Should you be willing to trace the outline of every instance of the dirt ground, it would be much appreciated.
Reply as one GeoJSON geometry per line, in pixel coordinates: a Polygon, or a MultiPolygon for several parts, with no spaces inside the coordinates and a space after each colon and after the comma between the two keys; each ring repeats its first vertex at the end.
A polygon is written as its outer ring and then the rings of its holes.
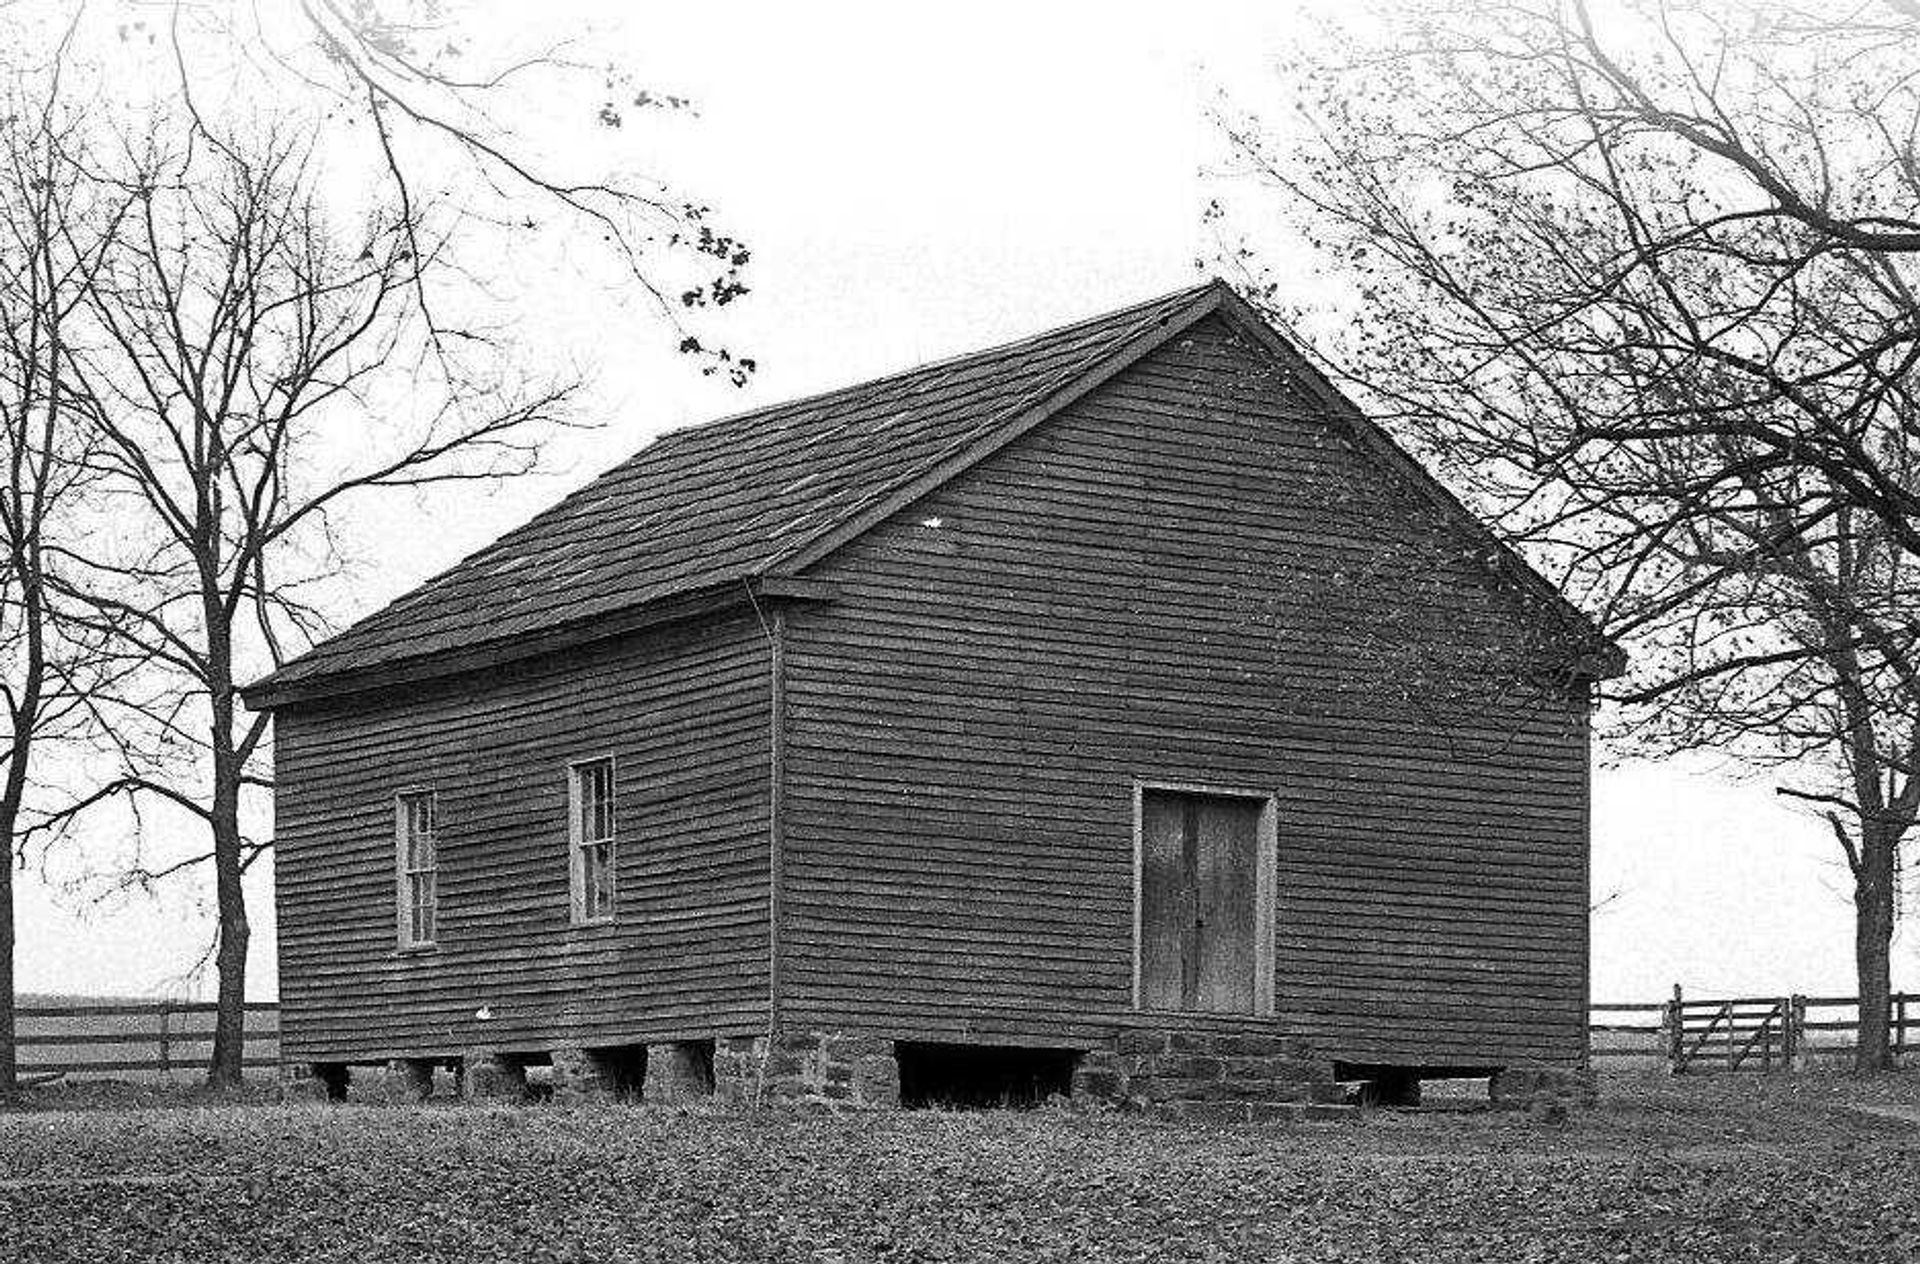
{"type": "Polygon", "coordinates": [[[178,1103],[149,1091],[45,1090],[0,1118],[0,1260],[482,1260],[1503,1261],[1910,1261],[1920,1258],[1920,1126],[1867,1113],[1872,1106],[1920,1109],[1920,1072],[1862,1082],[1838,1075],[1610,1078],[1601,1108],[1558,1124],[1491,1112],[1366,1113],[1352,1123],[1207,1128],[1104,1113],[735,1114],[628,1107],[404,1107],[178,1103]]]}

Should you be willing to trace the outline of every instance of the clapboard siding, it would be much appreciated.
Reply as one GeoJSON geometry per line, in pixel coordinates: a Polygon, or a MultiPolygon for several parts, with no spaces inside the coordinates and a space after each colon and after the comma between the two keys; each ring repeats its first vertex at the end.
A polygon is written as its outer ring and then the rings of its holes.
{"type": "Polygon", "coordinates": [[[812,568],[839,598],[791,617],[787,663],[781,1013],[795,1027],[887,1029],[898,1036],[1069,1044],[1102,1036],[1132,1011],[1134,781],[1239,786],[1275,794],[1278,808],[1277,1003],[1280,1020],[1347,1060],[1460,1065],[1583,1058],[1587,957],[1586,694],[1527,683],[1522,608],[1438,521],[1430,505],[1355,447],[1295,380],[1212,317],[812,568]]]}
{"type": "Polygon", "coordinates": [[[769,650],[760,622],[746,614],[643,632],[511,668],[378,694],[281,709],[276,720],[276,873],[284,1051],[289,1059],[366,1061],[401,1055],[451,1055],[475,1044],[523,1051],[757,1030],[764,1025],[768,992],[769,650]],[[618,916],[612,926],[570,926],[566,857],[567,763],[604,754],[616,760],[618,916]],[[412,787],[433,787],[438,797],[439,943],[430,953],[396,953],[393,795],[412,787]]]}

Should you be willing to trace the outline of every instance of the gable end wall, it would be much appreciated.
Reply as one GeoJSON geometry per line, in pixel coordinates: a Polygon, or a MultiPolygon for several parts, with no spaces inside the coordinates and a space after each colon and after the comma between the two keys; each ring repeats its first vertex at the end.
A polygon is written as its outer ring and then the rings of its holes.
{"type": "Polygon", "coordinates": [[[1584,1058],[1588,907],[1586,699],[1512,680],[1519,641],[1514,601],[1472,562],[1435,554],[1432,511],[1353,447],[1271,360],[1210,317],[1070,408],[811,569],[841,593],[832,606],[796,612],[788,626],[782,944],[782,1020],[794,1028],[879,1029],[914,1038],[1076,1044],[1108,1034],[1132,1009],[1133,906],[1132,797],[1136,780],[1262,788],[1276,795],[1279,845],[1276,998],[1280,1021],[1346,1060],[1454,1066],[1584,1058]]]}

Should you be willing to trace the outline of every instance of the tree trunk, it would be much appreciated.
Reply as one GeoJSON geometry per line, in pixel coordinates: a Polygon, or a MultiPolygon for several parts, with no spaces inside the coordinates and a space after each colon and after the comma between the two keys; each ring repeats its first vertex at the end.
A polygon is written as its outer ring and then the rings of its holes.
{"type": "Polygon", "coordinates": [[[215,824],[217,910],[219,922],[216,961],[218,979],[216,1020],[208,1077],[209,1086],[224,1091],[240,1087],[243,1077],[246,970],[250,929],[244,900],[237,821],[215,824]]]}
{"type": "Polygon", "coordinates": [[[1885,1070],[1892,1065],[1889,1037],[1889,1018],[1891,987],[1890,950],[1894,926],[1894,875],[1897,853],[1898,834],[1882,824],[1870,823],[1863,828],[1855,890],[1856,922],[1856,964],[1859,1000],[1859,1020],[1854,1069],[1864,1073],[1885,1070]]]}
{"type": "Polygon", "coordinates": [[[209,621],[208,683],[211,703],[212,791],[210,807],[218,920],[216,966],[218,979],[216,1022],[208,1075],[209,1087],[222,1091],[240,1088],[243,1080],[246,971],[250,931],[243,887],[244,872],[239,812],[243,760],[233,744],[234,697],[228,629],[216,620],[220,608],[214,598],[205,600],[209,621]]]}
{"type": "Polygon", "coordinates": [[[15,932],[14,928],[13,853],[12,838],[5,839],[5,854],[0,859],[0,1099],[13,1094],[18,1088],[16,1042],[14,965],[15,932]]]}
{"type": "Polygon", "coordinates": [[[42,594],[38,573],[38,550],[33,551],[31,570],[16,560],[15,572],[29,577],[22,586],[21,615],[26,631],[26,671],[18,696],[13,700],[10,756],[0,794],[0,1096],[10,1095],[18,1091],[18,1071],[14,955],[16,938],[13,875],[20,818],[46,674],[42,594]]]}
{"type": "Polygon", "coordinates": [[[219,911],[219,944],[212,959],[219,976],[218,1010],[213,1017],[213,1056],[207,1065],[207,1085],[219,1090],[240,1087],[246,1054],[246,951],[251,933],[246,916],[246,893],[240,884],[240,826],[236,788],[224,788],[213,795],[213,887],[219,911]]]}

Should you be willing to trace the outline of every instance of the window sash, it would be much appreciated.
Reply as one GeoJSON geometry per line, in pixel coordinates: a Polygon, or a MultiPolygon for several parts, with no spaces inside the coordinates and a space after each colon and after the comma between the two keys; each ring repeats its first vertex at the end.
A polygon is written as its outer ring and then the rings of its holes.
{"type": "Polygon", "coordinates": [[[609,920],[614,914],[616,887],[616,829],[614,764],[610,758],[572,765],[570,772],[570,880],[573,914],[576,921],[609,920]]]}
{"type": "Polygon", "coordinates": [[[431,945],[437,937],[437,854],[435,794],[431,791],[402,793],[398,797],[396,817],[399,882],[399,934],[402,945],[407,947],[431,945]]]}
{"type": "Polygon", "coordinates": [[[434,942],[436,929],[437,901],[437,881],[435,871],[429,870],[408,873],[410,942],[416,944],[434,942]]]}
{"type": "Polygon", "coordinates": [[[613,897],[612,854],[612,841],[601,841],[583,845],[579,852],[582,871],[582,891],[581,910],[583,918],[596,919],[611,915],[613,897]]]}

